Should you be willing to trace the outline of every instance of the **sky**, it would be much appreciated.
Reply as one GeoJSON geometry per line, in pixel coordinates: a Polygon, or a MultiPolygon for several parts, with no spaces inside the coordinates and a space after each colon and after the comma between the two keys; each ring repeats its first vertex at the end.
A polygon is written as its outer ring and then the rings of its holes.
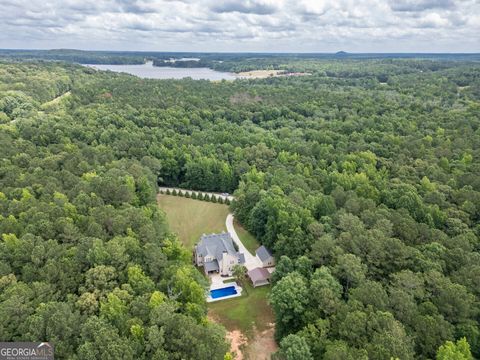
{"type": "Polygon", "coordinates": [[[254,52],[480,52],[480,0],[242,0],[8,0],[0,0],[0,48],[19,49],[54,49],[63,48],[92,50],[254,52]]]}

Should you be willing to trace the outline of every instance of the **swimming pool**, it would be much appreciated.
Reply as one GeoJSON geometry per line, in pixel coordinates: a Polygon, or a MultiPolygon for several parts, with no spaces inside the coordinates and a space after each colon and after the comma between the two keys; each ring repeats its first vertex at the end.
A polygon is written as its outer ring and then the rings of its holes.
{"type": "Polygon", "coordinates": [[[237,290],[236,290],[235,286],[228,286],[230,287],[220,288],[221,289],[210,290],[211,298],[214,299],[233,295],[237,294],[237,290]]]}

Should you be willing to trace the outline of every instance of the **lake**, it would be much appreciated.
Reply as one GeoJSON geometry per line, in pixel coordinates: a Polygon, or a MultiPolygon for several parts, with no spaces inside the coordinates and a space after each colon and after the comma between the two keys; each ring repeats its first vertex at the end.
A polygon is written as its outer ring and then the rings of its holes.
{"type": "Polygon", "coordinates": [[[206,68],[187,68],[165,67],[159,67],[153,66],[152,62],[147,62],[146,64],[138,65],[106,65],[102,64],[88,65],[84,65],[100,70],[108,70],[116,72],[121,72],[131,74],[142,78],[157,79],[180,79],[188,77],[197,80],[203,79],[210,80],[234,80],[238,78],[235,74],[226,72],[221,72],[206,68]]]}

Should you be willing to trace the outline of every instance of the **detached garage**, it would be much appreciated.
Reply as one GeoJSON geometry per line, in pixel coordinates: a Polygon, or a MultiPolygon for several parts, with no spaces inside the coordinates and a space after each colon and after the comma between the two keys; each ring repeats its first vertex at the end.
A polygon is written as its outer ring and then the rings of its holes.
{"type": "Polygon", "coordinates": [[[256,255],[260,260],[262,262],[262,266],[265,267],[270,267],[275,265],[275,261],[273,256],[269,250],[264,246],[262,244],[256,251],[256,255]]]}
{"type": "Polygon", "coordinates": [[[258,267],[251,270],[247,273],[249,277],[252,282],[253,287],[267,285],[270,283],[270,279],[271,275],[269,271],[267,269],[258,267]]]}

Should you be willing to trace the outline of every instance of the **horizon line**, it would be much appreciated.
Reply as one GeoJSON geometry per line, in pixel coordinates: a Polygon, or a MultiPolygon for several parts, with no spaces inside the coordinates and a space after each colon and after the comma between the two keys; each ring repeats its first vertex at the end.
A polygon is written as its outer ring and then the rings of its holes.
{"type": "Polygon", "coordinates": [[[329,52],[315,51],[311,52],[301,51],[296,52],[274,51],[194,51],[150,50],[104,50],[106,49],[98,50],[86,49],[64,48],[52,48],[48,49],[28,48],[0,48],[0,51],[72,51],[95,52],[112,52],[135,53],[179,53],[202,54],[289,54],[287,55],[295,54],[316,55],[314,54],[323,55],[335,55],[339,53],[355,55],[368,54],[376,55],[403,54],[438,55],[480,55],[480,52],[419,52],[413,51],[409,52],[405,51],[395,52],[352,52],[343,50],[339,50],[334,52],[329,52]]]}

